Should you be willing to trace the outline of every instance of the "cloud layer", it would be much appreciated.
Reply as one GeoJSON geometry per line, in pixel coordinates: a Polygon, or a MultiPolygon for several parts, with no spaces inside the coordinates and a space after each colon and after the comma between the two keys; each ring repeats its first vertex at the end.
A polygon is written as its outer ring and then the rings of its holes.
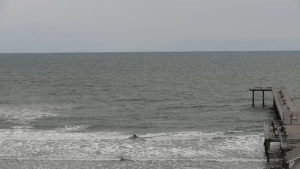
{"type": "Polygon", "coordinates": [[[159,0],[150,1],[146,0],[66,0],[0,0],[0,52],[111,52],[134,51],[192,51],[215,50],[300,50],[300,9],[297,1],[291,0],[213,0],[159,0]]]}

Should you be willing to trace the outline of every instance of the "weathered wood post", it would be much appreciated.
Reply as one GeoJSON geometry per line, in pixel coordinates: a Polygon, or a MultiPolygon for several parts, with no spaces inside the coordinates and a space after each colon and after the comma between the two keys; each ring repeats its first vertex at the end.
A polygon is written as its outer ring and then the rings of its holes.
{"type": "MultiPolygon", "coordinates": [[[[286,165],[285,158],[283,158],[283,168],[284,168],[288,167],[286,165]]],[[[286,156],[286,150],[283,150],[282,154],[283,152],[283,156],[286,156]]]]}
{"type": "Polygon", "coordinates": [[[253,108],[254,106],[254,89],[253,91],[253,98],[252,96],[253,108]]]}
{"type": "Polygon", "coordinates": [[[265,148],[265,150],[267,158],[267,162],[269,162],[269,156],[270,146],[270,142],[265,140],[264,144],[265,148]]]}
{"type": "Polygon", "coordinates": [[[263,108],[264,106],[264,91],[262,91],[263,93],[263,108]]]}

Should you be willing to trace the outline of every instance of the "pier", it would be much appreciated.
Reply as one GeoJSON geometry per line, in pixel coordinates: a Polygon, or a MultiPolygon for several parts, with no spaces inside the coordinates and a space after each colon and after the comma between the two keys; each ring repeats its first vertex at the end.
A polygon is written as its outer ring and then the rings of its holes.
{"type": "Polygon", "coordinates": [[[287,169],[296,168],[300,168],[300,120],[297,119],[300,117],[300,107],[295,101],[291,93],[288,89],[274,89],[270,87],[256,87],[248,89],[253,92],[253,96],[252,101],[254,107],[254,91],[263,91],[263,107],[264,105],[264,91],[271,91],[273,95],[273,107],[278,118],[278,120],[272,120],[264,122],[264,144],[268,163],[270,158],[271,142],[279,142],[284,157],[283,162],[283,168],[287,169]]]}

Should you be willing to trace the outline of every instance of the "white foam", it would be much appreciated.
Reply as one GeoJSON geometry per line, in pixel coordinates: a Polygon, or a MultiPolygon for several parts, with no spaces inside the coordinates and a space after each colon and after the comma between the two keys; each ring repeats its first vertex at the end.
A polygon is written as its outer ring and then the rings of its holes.
{"type": "Polygon", "coordinates": [[[14,126],[11,128],[16,129],[33,129],[35,127],[29,126],[14,126]]]}
{"type": "Polygon", "coordinates": [[[38,140],[42,141],[53,140],[79,140],[83,139],[90,140],[110,140],[127,139],[130,135],[117,132],[104,132],[84,133],[67,133],[63,131],[57,130],[48,130],[44,131],[44,130],[41,131],[33,129],[22,128],[20,129],[0,129],[0,140],[38,140]]]}
{"type": "Polygon", "coordinates": [[[180,132],[162,133],[148,133],[150,134],[141,135],[141,137],[149,138],[151,140],[187,140],[202,139],[200,140],[206,139],[210,139],[218,137],[228,137],[222,132],[212,132],[214,133],[202,132],[193,131],[191,132],[180,132]]]}
{"type": "Polygon", "coordinates": [[[57,116],[58,110],[61,111],[68,111],[70,108],[70,106],[48,105],[50,104],[38,104],[34,105],[0,105],[0,118],[7,119],[7,122],[14,123],[27,124],[34,120],[38,118],[53,116],[57,116]]]}
{"type": "Polygon", "coordinates": [[[264,158],[264,150],[262,146],[263,138],[261,133],[246,135],[238,135],[229,137],[225,134],[220,132],[209,133],[203,132],[188,132],[162,133],[139,135],[143,139],[137,140],[132,140],[128,139],[131,135],[114,132],[77,133],[68,133],[54,130],[52,131],[39,131],[31,129],[16,129],[6,130],[0,130],[0,149],[1,147],[0,157],[5,158],[29,158],[62,159],[96,159],[101,160],[110,159],[116,159],[122,157],[127,159],[142,160],[148,159],[155,160],[168,160],[172,159],[181,160],[187,160],[196,159],[235,161],[246,159],[255,160],[264,158]],[[216,137],[220,137],[220,139],[212,139],[216,137]]]}
{"type": "Polygon", "coordinates": [[[65,126],[56,128],[56,130],[63,131],[77,131],[84,130],[92,126],[90,125],[69,125],[65,126]]]}
{"type": "MultiPolygon", "coordinates": [[[[138,158],[134,159],[135,158],[129,159],[124,158],[127,160],[138,161],[203,161],[222,162],[244,162],[242,163],[251,162],[264,162],[267,160],[265,159],[256,159],[238,158],[219,159],[216,158],[214,159],[209,158],[195,159],[167,159],[146,158],[142,159],[138,158]]],[[[58,161],[120,161],[121,159],[121,157],[117,158],[108,158],[104,159],[98,158],[83,158],[71,159],[53,158],[8,158],[2,157],[0,160],[37,160],[58,161]]],[[[279,161],[282,159],[270,159],[270,161],[279,161]]]]}

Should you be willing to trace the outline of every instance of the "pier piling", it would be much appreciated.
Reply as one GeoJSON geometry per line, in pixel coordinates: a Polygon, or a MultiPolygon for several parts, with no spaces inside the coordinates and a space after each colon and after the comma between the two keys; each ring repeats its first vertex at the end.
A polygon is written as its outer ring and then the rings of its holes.
{"type": "Polygon", "coordinates": [[[253,108],[254,106],[254,92],[253,90],[252,102],[253,108]]]}
{"type": "Polygon", "coordinates": [[[264,91],[272,91],[272,88],[270,87],[254,87],[256,88],[251,88],[248,90],[252,91],[252,102],[253,108],[255,104],[254,103],[254,92],[257,91],[262,91],[262,106],[264,107],[265,106],[264,97],[264,91]]]}
{"type": "Polygon", "coordinates": [[[270,142],[266,140],[265,140],[264,144],[265,148],[265,152],[267,157],[267,162],[269,162],[269,156],[270,146],[270,142]]]}
{"type": "Polygon", "coordinates": [[[263,108],[264,106],[264,91],[261,92],[263,92],[263,97],[262,95],[263,99],[262,97],[263,101],[263,108]]]}

